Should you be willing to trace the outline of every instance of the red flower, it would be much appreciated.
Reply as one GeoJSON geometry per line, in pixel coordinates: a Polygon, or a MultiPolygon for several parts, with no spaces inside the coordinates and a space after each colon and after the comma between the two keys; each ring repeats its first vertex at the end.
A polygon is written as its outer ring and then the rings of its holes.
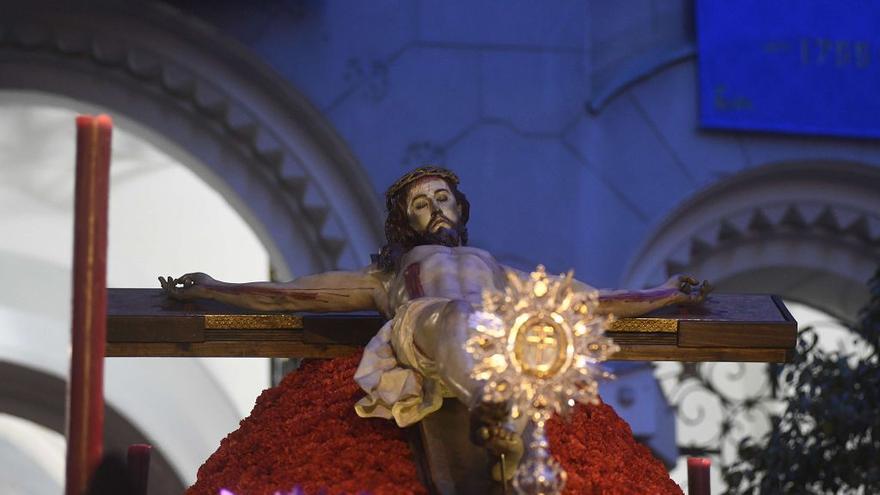
{"type": "MultiPolygon", "coordinates": [[[[308,361],[297,371],[289,375],[276,387],[263,391],[250,416],[241,422],[240,428],[226,437],[218,449],[199,470],[197,482],[187,491],[187,495],[217,495],[223,487],[239,495],[271,495],[278,491],[285,493],[297,485],[308,495],[324,492],[331,495],[340,494],[407,495],[427,493],[419,480],[411,452],[401,430],[390,420],[358,418],[352,406],[363,394],[352,378],[360,355],[336,359],[308,361]]],[[[554,420],[548,426],[551,449],[569,474],[566,494],[652,494],[681,493],[664,468],[645,447],[636,442],[629,427],[605,403],[590,407],[579,407],[567,420],[554,420]]]]}

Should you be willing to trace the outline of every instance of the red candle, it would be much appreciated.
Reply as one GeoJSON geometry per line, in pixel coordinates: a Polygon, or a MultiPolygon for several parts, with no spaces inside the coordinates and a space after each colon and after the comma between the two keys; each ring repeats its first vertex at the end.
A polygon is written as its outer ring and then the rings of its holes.
{"type": "Polygon", "coordinates": [[[128,447],[127,458],[127,465],[129,477],[133,491],[131,495],[147,495],[148,479],[151,448],[150,444],[134,444],[128,447]]]}
{"type": "Polygon", "coordinates": [[[66,495],[82,495],[87,488],[91,475],[100,463],[103,449],[103,427],[104,413],[103,390],[103,362],[105,351],[106,321],[106,261],[110,150],[112,122],[109,116],[101,115],[97,117],[81,116],[76,118],[77,136],[73,271],[73,302],[71,364],[67,403],[67,446],[66,495]]]}
{"type": "Polygon", "coordinates": [[[710,478],[709,478],[711,462],[708,458],[693,458],[688,458],[688,495],[710,495],[710,478]]]}

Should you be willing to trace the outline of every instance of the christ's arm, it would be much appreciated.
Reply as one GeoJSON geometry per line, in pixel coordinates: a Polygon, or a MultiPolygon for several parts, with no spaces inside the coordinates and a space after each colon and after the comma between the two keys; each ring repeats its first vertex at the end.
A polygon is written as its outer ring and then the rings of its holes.
{"type": "MultiPolygon", "coordinates": [[[[700,304],[712,289],[707,280],[700,283],[694,278],[689,276],[678,274],[671,277],[663,284],[657,287],[643,290],[609,289],[596,289],[578,280],[573,280],[573,290],[584,293],[593,293],[597,295],[597,305],[594,312],[603,315],[613,315],[617,317],[631,317],[640,316],[660,308],[675,304],[700,304]]],[[[528,279],[530,275],[520,270],[504,266],[505,270],[513,273],[523,280],[528,279]]]]}
{"type": "Polygon", "coordinates": [[[159,277],[162,287],[170,297],[181,300],[209,299],[245,308],[262,311],[310,311],[321,312],[371,310],[385,311],[387,304],[387,291],[383,282],[383,273],[371,266],[359,271],[334,271],[300,277],[285,283],[265,282],[229,283],[216,280],[203,273],[190,273],[176,279],[159,277]]]}
{"type": "Polygon", "coordinates": [[[703,301],[712,288],[707,280],[700,283],[692,277],[681,275],[674,275],[664,284],[654,288],[639,290],[599,290],[597,313],[602,314],[612,314],[618,317],[628,317],[639,316],[668,305],[677,304],[697,304],[703,301]]]}

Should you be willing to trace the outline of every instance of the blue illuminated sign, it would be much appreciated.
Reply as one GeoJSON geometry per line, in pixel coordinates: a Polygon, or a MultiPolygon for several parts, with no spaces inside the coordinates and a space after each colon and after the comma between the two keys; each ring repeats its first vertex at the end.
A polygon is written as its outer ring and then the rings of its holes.
{"type": "Polygon", "coordinates": [[[754,130],[864,137],[880,137],[880,0],[697,0],[697,19],[700,90],[700,118],[702,126],[708,128],[754,130]]]}

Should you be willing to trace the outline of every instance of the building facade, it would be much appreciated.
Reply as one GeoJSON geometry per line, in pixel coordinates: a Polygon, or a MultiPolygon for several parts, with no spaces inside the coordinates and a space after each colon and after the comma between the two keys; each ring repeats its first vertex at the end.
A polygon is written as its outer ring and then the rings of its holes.
{"type": "MultiPolygon", "coordinates": [[[[169,3],[93,2],[87,6],[11,7],[0,21],[0,92],[62,98],[111,113],[141,138],[179,160],[224,197],[259,239],[276,278],[366,265],[382,243],[382,192],[401,173],[425,163],[444,165],[459,174],[471,204],[470,243],[494,253],[502,263],[528,270],[541,263],[555,273],[573,268],[578,278],[598,287],[641,287],[656,284],[679,271],[710,279],[719,291],[772,292],[851,322],[867,294],[864,283],[877,265],[880,234],[880,144],[866,139],[703,129],[699,120],[698,50],[693,2],[682,0],[476,2],[409,0],[365,3],[267,0],[251,4],[189,0],[169,3]]],[[[182,438],[173,425],[154,422],[130,399],[112,397],[124,431],[147,434],[167,455],[168,486],[192,481],[200,461],[238,411],[217,398],[216,411],[228,419],[193,426],[199,434],[182,438]]],[[[7,376],[33,383],[62,383],[64,364],[35,364],[9,351],[0,356],[7,376]]],[[[36,418],[39,403],[13,390],[0,391],[20,406],[5,411],[36,418]]],[[[175,401],[174,383],[155,396],[171,404],[168,414],[191,419],[199,412],[175,401]]],[[[223,396],[216,376],[193,365],[194,388],[223,396]]],[[[54,417],[43,424],[58,425],[56,400],[54,417]]]]}

